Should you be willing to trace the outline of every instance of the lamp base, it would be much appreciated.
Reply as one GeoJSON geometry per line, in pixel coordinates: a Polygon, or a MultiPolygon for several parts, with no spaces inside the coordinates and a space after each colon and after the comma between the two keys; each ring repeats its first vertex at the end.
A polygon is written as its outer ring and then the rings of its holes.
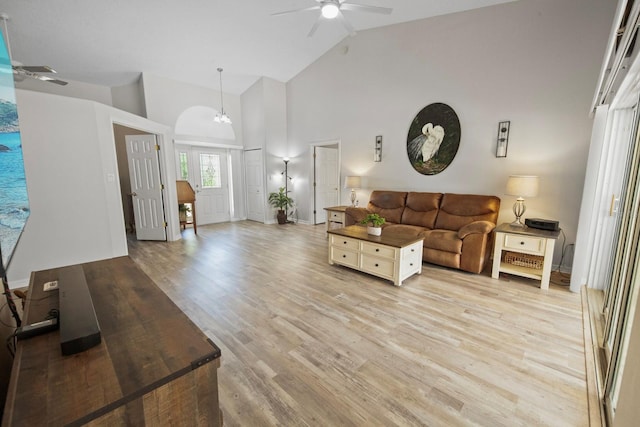
{"type": "Polygon", "coordinates": [[[520,197],[516,201],[513,206],[513,212],[516,218],[510,225],[514,227],[526,227],[526,225],[522,222],[521,218],[524,214],[526,210],[526,207],[524,203],[524,199],[520,197]]]}
{"type": "Polygon", "coordinates": [[[527,227],[521,220],[520,218],[516,218],[511,224],[510,222],[510,226],[515,227],[520,227],[524,228],[527,227]]]}
{"type": "Polygon", "coordinates": [[[355,201],[356,203],[356,193],[355,189],[352,189],[351,192],[350,197],[351,203],[351,207],[355,207],[356,206],[355,201]]]}

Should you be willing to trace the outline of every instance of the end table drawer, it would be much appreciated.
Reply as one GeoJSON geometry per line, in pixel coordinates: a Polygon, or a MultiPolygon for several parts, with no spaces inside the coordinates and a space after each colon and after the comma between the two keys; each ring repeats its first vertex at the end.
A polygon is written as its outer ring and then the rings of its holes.
{"type": "Polygon", "coordinates": [[[342,213],[330,211],[329,214],[329,219],[330,221],[341,222],[343,221],[343,215],[342,213]]]}
{"type": "Polygon", "coordinates": [[[504,234],[504,248],[530,252],[533,253],[543,254],[545,249],[545,244],[546,240],[543,238],[532,237],[512,234],[504,234]]]}
{"type": "Polygon", "coordinates": [[[331,245],[342,248],[346,249],[357,250],[359,249],[359,241],[357,240],[343,237],[332,235],[331,238],[331,245]]]}

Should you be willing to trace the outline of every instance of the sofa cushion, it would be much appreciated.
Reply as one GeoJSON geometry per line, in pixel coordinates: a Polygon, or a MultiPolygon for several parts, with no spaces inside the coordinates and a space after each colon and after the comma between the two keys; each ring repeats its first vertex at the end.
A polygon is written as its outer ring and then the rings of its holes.
{"type": "Polygon", "coordinates": [[[476,195],[466,195],[447,193],[443,195],[435,226],[434,228],[450,230],[456,231],[468,224],[475,221],[488,221],[495,224],[499,213],[500,199],[494,196],[476,195]]]}
{"type": "Polygon", "coordinates": [[[424,227],[402,224],[383,224],[383,232],[396,235],[409,236],[413,237],[415,236],[419,236],[425,231],[424,227]]]}
{"type": "Polygon", "coordinates": [[[371,193],[369,202],[367,208],[370,212],[377,213],[381,216],[384,217],[387,222],[396,223],[400,223],[406,200],[407,192],[387,191],[376,190],[371,193]]]}
{"type": "Polygon", "coordinates": [[[424,248],[433,249],[458,254],[462,254],[462,245],[463,241],[458,236],[457,231],[436,229],[434,230],[427,230],[422,233],[425,239],[423,244],[424,248]]]}
{"type": "Polygon", "coordinates": [[[405,209],[402,214],[401,223],[419,226],[431,229],[435,227],[439,204],[442,197],[442,193],[412,192],[407,193],[405,209]]]}

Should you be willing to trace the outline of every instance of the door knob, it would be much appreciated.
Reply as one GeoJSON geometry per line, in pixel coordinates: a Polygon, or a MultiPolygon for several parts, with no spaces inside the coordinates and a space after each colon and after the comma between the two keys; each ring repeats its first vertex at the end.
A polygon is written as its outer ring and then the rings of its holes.
{"type": "Polygon", "coordinates": [[[135,192],[131,192],[133,193],[129,193],[129,197],[130,196],[134,197],[137,196],[137,193],[135,192]]]}

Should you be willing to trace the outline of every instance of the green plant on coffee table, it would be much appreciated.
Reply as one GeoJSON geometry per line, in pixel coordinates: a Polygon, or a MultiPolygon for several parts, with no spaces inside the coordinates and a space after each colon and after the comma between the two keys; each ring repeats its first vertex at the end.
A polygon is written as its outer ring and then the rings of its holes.
{"type": "Polygon", "coordinates": [[[376,213],[370,213],[359,222],[363,225],[370,225],[374,227],[380,227],[386,222],[385,218],[376,213]]]}

